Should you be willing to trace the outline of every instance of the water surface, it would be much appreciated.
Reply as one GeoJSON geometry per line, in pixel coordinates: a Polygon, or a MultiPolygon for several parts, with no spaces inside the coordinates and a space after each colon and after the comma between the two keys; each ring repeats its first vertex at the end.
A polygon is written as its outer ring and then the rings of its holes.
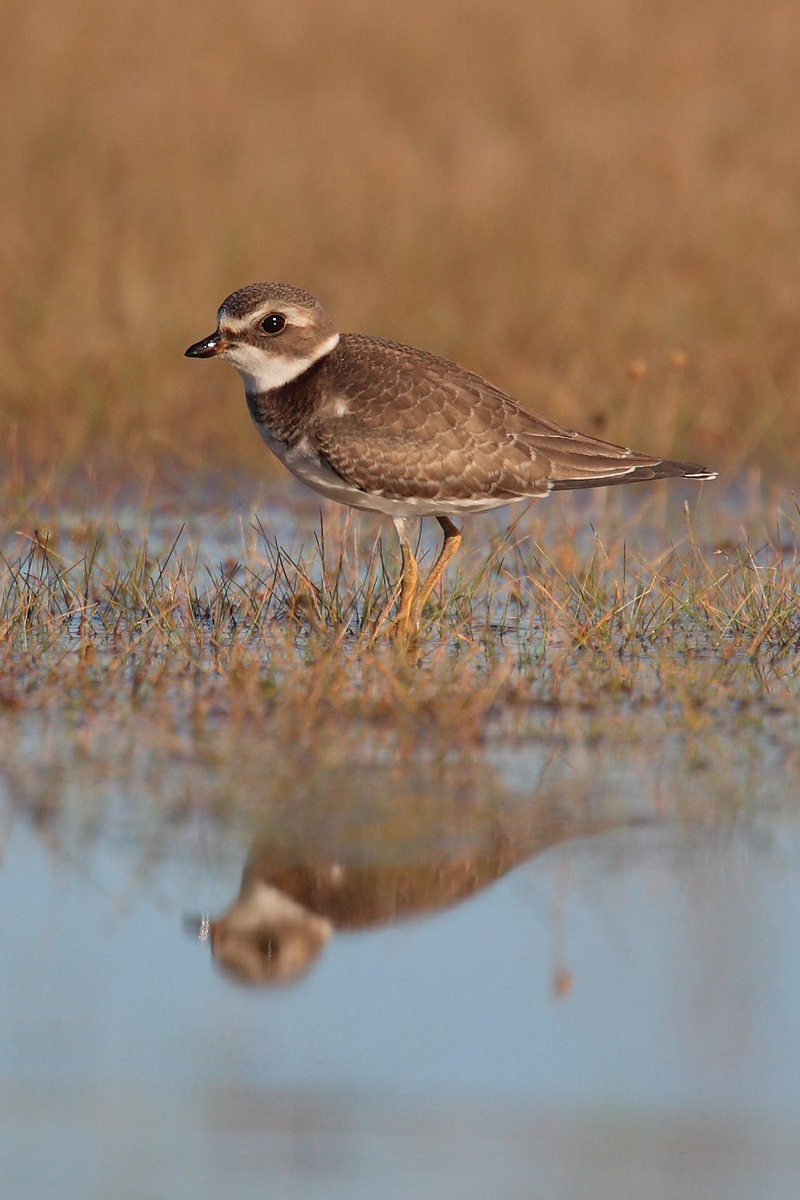
{"type": "MultiPolygon", "coordinates": [[[[634,692],[605,685],[558,706],[533,686],[506,706],[488,706],[474,736],[417,713],[385,730],[373,719],[281,725],[281,706],[237,717],[234,668],[204,708],[185,701],[216,677],[213,653],[191,664],[190,684],[136,692],[135,671],[120,672],[120,698],[87,686],[115,653],[113,637],[87,668],[76,651],[79,633],[69,628],[40,655],[34,646],[17,693],[0,695],[0,1152],[3,1194],[12,1197],[311,1197],[562,1198],[795,1197],[800,1190],[800,827],[800,745],[795,667],[786,647],[778,664],[764,655],[738,690],[716,683],[698,700],[689,668],[719,651],[682,645],[643,655],[634,692]],[[45,671],[64,671],[64,654],[77,658],[67,690],[42,688],[45,671]]],[[[184,531],[203,564],[258,554],[258,536],[227,514],[216,528],[184,531]]],[[[152,525],[153,550],[170,546],[169,521],[152,525]]],[[[65,523],[61,550],[79,550],[81,533],[65,523]]]]}

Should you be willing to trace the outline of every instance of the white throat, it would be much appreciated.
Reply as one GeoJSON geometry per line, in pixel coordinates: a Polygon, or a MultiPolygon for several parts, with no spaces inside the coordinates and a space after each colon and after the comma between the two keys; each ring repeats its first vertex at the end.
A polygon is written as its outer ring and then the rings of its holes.
{"type": "Polygon", "coordinates": [[[304,357],[268,353],[258,347],[243,343],[234,344],[223,350],[221,355],[235,366],[241,375],[247,396],[259,395],[284,385],[304,373],[312,364],[332,351],[338,343],[340,334],[334,333],[320,345],[312,355],[304,357]]]}

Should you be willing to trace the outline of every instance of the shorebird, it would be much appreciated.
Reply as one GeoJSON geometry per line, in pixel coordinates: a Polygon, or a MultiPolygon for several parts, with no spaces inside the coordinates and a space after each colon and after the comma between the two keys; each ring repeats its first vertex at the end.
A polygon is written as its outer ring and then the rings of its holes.
{"type": "Polygon", "coordinates": [[[462,534],[450,518],[541,498],[555,491],[678,477],[709,480],[717,474],[702,465],[659,458],[578,433],[532,413],[479,375],[432,353],[370,335],[339,332],[321,305],[307,292],[283,283],[258,283],[233,292],[219,308],[215,332],[186,349],[187,357],[223,357],[233,364],[242,376],[249,412],[264,442],[296,477],[330,500],[392,517],[403,553],[400,598],[395,625],[398,636],[407,638],[418,627],[424,607],[459,548],[462,534]],[[434,515],[444,532],[443,546],[434,566],[422,584],[410,536],[410,521],[434,515]]]}

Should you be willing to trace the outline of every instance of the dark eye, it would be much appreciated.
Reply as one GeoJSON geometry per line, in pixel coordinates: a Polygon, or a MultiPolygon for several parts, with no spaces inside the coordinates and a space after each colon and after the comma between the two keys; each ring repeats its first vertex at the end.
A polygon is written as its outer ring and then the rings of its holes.
{"type": "Polygon", "coordinates": [[[282,314],[278,313],[270,313],[261,323],[261,330],[267,334],[272,335],[279,333],[285,328],[286,320],[282,314]]]}

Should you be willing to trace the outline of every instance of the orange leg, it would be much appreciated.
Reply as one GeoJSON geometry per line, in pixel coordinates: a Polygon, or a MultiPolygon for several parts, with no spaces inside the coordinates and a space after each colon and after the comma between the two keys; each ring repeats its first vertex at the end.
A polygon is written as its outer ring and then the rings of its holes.
{"type": "Polygon", "coordinates": [[[444,532],[444,539],[441,551],[430,573],[421,587],[417,592],[410,606],[410,623],[414,631],[418,627],[425,606],[448,566],[460,548],[462,535],[460,531],[447,516],[438,516],[437,519],[444,532]]]}

